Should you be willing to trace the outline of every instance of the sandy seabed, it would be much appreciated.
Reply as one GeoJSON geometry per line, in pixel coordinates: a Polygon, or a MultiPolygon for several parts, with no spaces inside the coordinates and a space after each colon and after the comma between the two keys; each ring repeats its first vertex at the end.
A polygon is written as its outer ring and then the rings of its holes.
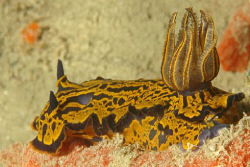
{"type": "MultiPolygon", "coordinates": [[[[31,130],[30,125],[35,116],[39,115],[49,97],[49,90],[55,91],[56,75],[56,65],[58,57],[63,61],[66,74],[70,81],[78,83],[101,76],[105,78],[120,79],[133,79],[144,78],[151,79],[160,77],[161,54],[168,21],[172,13],[178,11],[178,16],[177,23],[179,23],[185,11],[185,7],[193,7],[196,12],[201,9],[208,13],[213,17],[219,42],[227,25],[235,10],[246,1],[240,0],[209,0],[160,0],[156,1],[144,0],[94,0],[77,0],[73,1],[67,0],[0,0],[0,107],[0,150],[14,143],[18,142],[27,143],[35,137],[36,133],[31,130]],[[21,31],[32,22],[38,22],[42,32],[38,42],[32,45],[25,43],[22,38],[21,31]]],[[[221,89],[229,91],[233,89],[236,91],[241,90],[246,87],[244,90],[248,91],[248,88],[244,82],[246,77],[246,73],[235,73],[225,72],[221,69],[218,77],[214,80],[213,84],[221,89]]]]}

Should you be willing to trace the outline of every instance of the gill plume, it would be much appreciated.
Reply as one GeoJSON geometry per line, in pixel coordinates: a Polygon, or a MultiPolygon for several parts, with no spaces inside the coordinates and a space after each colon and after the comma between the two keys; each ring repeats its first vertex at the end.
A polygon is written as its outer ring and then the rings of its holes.
{"type": "Polygon", "coordinates": [[[173,14],[169,22],[166,38],[165,44],[163,50],[163,58],[161,71],[164,82],[171,88],[178,91],[194,90],[203,89],[207,88],[212,80],[216,77],[219,71],[219,65],[220,67],[219,59],[216,48],[217,38],[214,34],[214,25],[212,17],[200,10],[201,15],[199,24],[196,15],[191,8],[186,8],[187,11],[182,19],[181,28],[178,35],[177,43],[175,43],[175,29],[177,12],[173,14]]]}

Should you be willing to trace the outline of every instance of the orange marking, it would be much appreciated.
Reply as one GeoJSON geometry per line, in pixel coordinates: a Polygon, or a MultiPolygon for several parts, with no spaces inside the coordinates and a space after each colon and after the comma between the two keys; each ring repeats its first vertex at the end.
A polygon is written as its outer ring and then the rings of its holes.
{"type": "Polygon", "coordinates": [[[38,23],[36,22],[34,22],[30,24],[21,31],[22,37],[24,42],[29,43],[31,45],[38,41],[39,32],[39,28],[40,28],[38,23]]]}

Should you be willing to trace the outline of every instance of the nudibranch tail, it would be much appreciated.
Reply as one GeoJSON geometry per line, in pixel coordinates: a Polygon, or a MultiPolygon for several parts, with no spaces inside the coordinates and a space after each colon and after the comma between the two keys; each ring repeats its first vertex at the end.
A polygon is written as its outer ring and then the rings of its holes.
{"type": "Polygon", "coordinates": [[[175,22],[177,14],[178,13],[174,13],[171,18],[169,24],[163,51],[163,58],[161,70],[163,79],[166,84],[173,89],[178,91],[193,90],[203,89],[208,87],[213,79],[217,76],[219,69],[219,58],[216,49],[217,38],[214,34],[214,26],[213,19],[207,14],[201,11],[200,23],[198,25],[197,15],[193,12],[192,8],[188,8],[182,20],[181,28],[178,35],[178,39],[176,45],[174,40],[175,36],[175,22]]]}

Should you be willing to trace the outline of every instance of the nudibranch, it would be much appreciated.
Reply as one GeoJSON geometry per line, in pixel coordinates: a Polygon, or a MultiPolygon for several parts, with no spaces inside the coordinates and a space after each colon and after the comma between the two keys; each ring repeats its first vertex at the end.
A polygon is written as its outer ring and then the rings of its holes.
{"type": "Polygon", "coordinates": [[[53,155],[60,154],[66,143],[71,141],[77,138],[84,141],[89,145],[93,145],[105,138],[109,139],[118,134],[124,135],[124,143],[128,144],[137,142],[143,149],[150,150],[166,150],[170,145],[177,144],[182,148],[195,150],[203,144],[205,139],[213,138],[218,135],[218,130],[227,127],[231,124],[235,124],[241,117],[241,113],[237,110],[236,103],[244,98],[244,93],[233,94],[224,91],[212,86],[211,81],[217,76],[219,69],[219,60],[216,48],[217,38],[214,33],[214,25],[212,17],[202,11],[199,22],[192,8],[188,8],[182,20],[181,27],[178,35],[177,42],[175,42],[175,26],[177,13],[173,14],[169,22],[164,49],[161,69],[162,79],[146,80],[147,79],[131,80],[130,81],[105,79],[99,76],[95,79],[78,84],[69,81],[64,73],[62,62],[58,59],[57,80],[57,91],[55,94],[51,91],[49,100],[40,115],[35,119],[31,125],[34,130],[38,131],[38,136],[29,144],[36,150],[53,155]]]}

